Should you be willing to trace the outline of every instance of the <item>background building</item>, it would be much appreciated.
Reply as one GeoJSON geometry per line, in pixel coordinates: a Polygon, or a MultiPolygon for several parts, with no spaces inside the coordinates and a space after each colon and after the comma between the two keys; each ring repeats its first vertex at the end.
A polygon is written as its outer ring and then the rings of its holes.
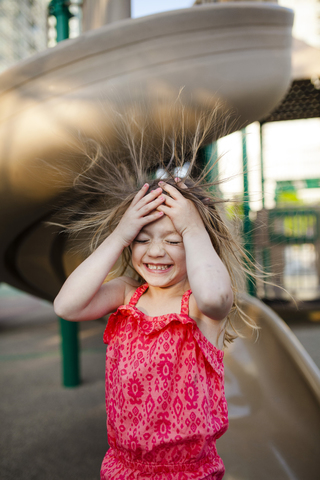
{"type": "MultiPolygon", "coordinates": [[[[56,45],[55,17],[48,17],[48,5],[50,0],[0,0],[0,72],[4,70],[17,62],[45,49],[56,45]]],[[[80,32],[81,14],[81,8],[77,5],[81,0],[73,0],[73,5],[69,7],[71,12],[74,16],[69,22],[71,38],[78,36],[80,32]]]]}
{"type": "Polygon", "coordinates": [[[0,0],[0,71],[4,70],[20,60],[28,57],[38,52],[47,48],[47,8],[48,0],[0,0]]]}

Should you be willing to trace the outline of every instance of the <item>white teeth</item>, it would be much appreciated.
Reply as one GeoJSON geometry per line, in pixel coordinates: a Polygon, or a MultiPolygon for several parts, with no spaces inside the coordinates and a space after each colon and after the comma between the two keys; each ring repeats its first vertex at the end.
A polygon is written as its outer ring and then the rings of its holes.
{"type": "Polygon", "coordinates": [[[159,265],[147,264],[148,268],[152,270],[165,270],[169,268],[171,266],[169,265],[159,265]]]}

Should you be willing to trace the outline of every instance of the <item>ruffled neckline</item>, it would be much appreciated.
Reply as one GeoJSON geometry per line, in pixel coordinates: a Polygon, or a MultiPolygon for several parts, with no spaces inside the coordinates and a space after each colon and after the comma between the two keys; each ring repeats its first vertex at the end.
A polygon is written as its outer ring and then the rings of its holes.
{"type": "Polygon", "coordinates": [[[119,321],[119,316],[129,316],[135,320],[141,333],[148,336],[159,332],[172,322],[176,321],[184,325],[189,325],[192,329],[192,334],[206,358],[210,364],[221,377],[224,369],[223,364],[224,351],[217,348],[205,337],[198,327],[196,321],[184,313],[171,313],[155,317],[151,317],[145,314],[134,305],[127,304],[125,305],[119,306],[116,312],[110,315],[104,334],[103,339],[105,344],[109,344],[116,331],[117,325],[119,321]]]}
{"type": "Polygon", "coordinates": [[[132,315],[138,320],[140,327],[144,333],[148,335],[161,330],[171,322],[176,320],[183,324],[193,324],[197,326],[196,322],[186,314],[182,313],[170,313],[158,316],[148,316],[134,305],[127,304],[119,307],[115,313],[116,314],[119,312],[128,312],[132,315]]]}

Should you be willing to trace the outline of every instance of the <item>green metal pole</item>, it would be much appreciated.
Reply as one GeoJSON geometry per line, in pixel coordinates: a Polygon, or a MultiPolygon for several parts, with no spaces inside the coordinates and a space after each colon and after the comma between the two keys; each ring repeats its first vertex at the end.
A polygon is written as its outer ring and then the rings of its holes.
{"type": "Polygon", "coordinates": [[[262,208],[265,208],[265,191],[264,186],[265,182],[264,173],[264,155],[263,136],[263,124],[259,123],[260,144],[260,160],[261,178],[261,182],[262,202],[262,208]]]}
{"type": "MultiPolygon", "coordinates": [[[[80,385],[80,368],[79,345],[78,333],[79,327],[77,322],[70,322],[60,318],[61,345],[62,357],[62,365],[63,385],[66,387],[74,387],[80,385]]],[[[57,42],[59,42],[69,38],[69,19],[73,16],[69,11],[70,2],[63,0],[52,0],[48,7],[48,11],[49,15],[54,15],[56,18],[57,42]]]]}
{"type": "MultiPolygon", "coordinates": [[[[260,149],[260,159],[261,181],[261,187],[262,205],[263,210],[265,207],[265,188],[264,165],[264,149],[263,128],[263,124],[259,122],[260,149]]],[[[262,264],[263,270],[267,272],[270,271],[270,251],[269,247],[264,247],[262,250],[262,264]]]]}
{"type": "MultiPolygon", "coordinates": [[[[243,225],[244,247],[250,259],[253,259],[253,254],[252,229],[250,217],[249,192],[248,164],[247,150],[246,135],[246,129],[241,129],[242,145],[243,172],[243,188],[244,192],[243,211],[244,212],[243,225]]],[[[250,276],[247,281],[247,288],[249,294],[255,296],[256,294],[256,287],[255,282],[250,276]]],[[[250,263],[247,268],[251,268],[250,263]]]]}
{"type": "Polygon", "coordinates": [[[209,183],[213,182],[218,179],[219,174],[218,167],[218,146],[217,142],[213,142],[213,143],[204,147],[199,150],[198,157],[198,163],[202,171],[209,167],[209,171],[206,177],[206,181],[209,183]]]}
{"type": "Polygon", "coordinates": [[[60,323],[61,340],[63,384],[66,387],[77,387],[80,383],[80,362],[79,347],[78,334],[79,328],[78,322],[69,322],[59,317],[60,323]]]}
{"type": "Polygon", "coordinates": [[[69,10],[70,1],[62,0],[53,0],[49,3],[48,10],[48,14],[56,17],[57,42],[59,42],[69,38],[69,19],[73,17],[69,10]]]}

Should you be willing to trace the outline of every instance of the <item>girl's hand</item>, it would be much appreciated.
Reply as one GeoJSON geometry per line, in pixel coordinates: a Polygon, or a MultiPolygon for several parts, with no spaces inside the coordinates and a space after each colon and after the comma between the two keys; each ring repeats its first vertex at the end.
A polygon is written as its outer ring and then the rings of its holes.
{"type": "Polygon", "coordinates": [[[115,230],[114,234],[118,235],[123,246],[125,247],[130,245],[144,226],[160,218],[164,213],[156,209],[165,201],[164,195],[161,196],[162,188],[151,191],[147,196],[146,193],[149,187],[146,183],[136,195],[129,206],[115,230]]]}
{"type": "MultiPolygon", "coordinates": [[[[163,182],[159,182],[159,184],[163,190],[170,195],[164,195],[165,199],[164,203],[157,208],[158,211],[167,215],[171,220],[178,233],[183,237],[190,232],[202,230],[205,228],[201,218],[197,209],[191,200],[186,199],[176,188],[163,182]]],[[[181,188],[188,188],[181,183],[179,177],[175,180],[181,188]]]]}

